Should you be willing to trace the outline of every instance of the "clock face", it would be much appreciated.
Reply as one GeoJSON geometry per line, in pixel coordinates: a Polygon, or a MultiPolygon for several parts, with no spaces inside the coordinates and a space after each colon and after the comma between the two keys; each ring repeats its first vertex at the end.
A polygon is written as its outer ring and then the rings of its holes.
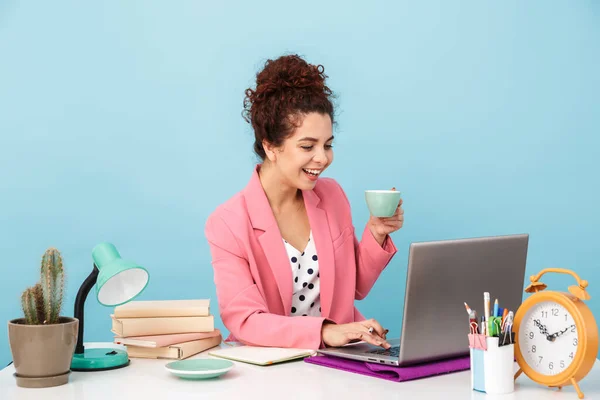
{"type": "Polygon", "coordinates": [[[558,303],[547,301],[538,303],[531,307],[521,321],[518,336],[518,344],[522,355],[526,363],[536,372],[543,375],[556,375],[564,372],[574,360],[578,349],[578,332],[573,317],[563,306],[558,303]]]}

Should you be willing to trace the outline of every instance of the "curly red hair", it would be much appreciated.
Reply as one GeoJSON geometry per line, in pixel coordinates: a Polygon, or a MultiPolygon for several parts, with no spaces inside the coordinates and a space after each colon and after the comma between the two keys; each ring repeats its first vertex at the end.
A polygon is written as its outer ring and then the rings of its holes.
{"type": "Polygon", "coordinates": [[[243,115],[245,120],[251,124],[255,133],[254,151],[263,161],[266,155],[262,144],[264,140],[276,146],[280,146],[299,124],[301,116],[313,112],[329,115],[333,125],[334,121],[334,109],[331,99],[333,95],[330,89],[325,83],[327,76],[322,65],[311,65],[297,55],[286,55],[274,60],[267,60],[263,69],[257,74],[256,83],[256,89],[246,89],[245,94],[243,115]]]}

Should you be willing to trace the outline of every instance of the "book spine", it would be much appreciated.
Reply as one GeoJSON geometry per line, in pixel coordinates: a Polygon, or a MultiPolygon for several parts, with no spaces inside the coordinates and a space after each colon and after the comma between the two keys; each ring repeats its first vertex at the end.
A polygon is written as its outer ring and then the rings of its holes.
{"type": "Polygon", "coordinates": [[[171,308],[135,309],[119,309],[117,307],[114,311],[115,318],[145,318],[160,317],[164,318],[169,317],[205,317],[210,315],[210,311],[208,307],[194,307],[196,308],[177,309],[177,310],[171,308]]]}
{"type": "Polygon", "coordinates": [[[151,348],[144,348],[130,345],[126,346],[128,354],[131,358],[142,358],[165,359],[184,359],[219,345],[222,340],[222,336],[220,335],[214,337],[187,342],[182,343],[165,347],[151,348]]]}
{"type": "Polygon", "coordinates": [[[148,335],[156,335],[181,333],[210,332],[214,331],[214,317],[211,315],[203,317],[181,317],[137,318],[113,318],[113,332],[120,337],[126,337],[148,335]]]}
{"type": "MultiPolygon", "coordinates": [[[[180,352],[179,356],[181,360],[192,356],[201,352],[217,346],[221,343],[222,339],[222,335],[219,335],[214,337],[191,342],[183,343],[180,345],[180,352]]],[[[178,346],[174,345],[173,347],[178,346]]]]}

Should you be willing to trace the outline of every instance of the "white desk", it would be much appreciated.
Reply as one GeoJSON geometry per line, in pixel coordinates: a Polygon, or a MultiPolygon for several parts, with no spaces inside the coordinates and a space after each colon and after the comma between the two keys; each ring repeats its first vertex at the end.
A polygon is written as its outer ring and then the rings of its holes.
{"type": "MultiPolygon", "coordinates": [[[[433,399],[456,400],[473,399],[530,399],[577,400],[577,395],[572,386],[566,387],[560,392],[538,386],[522,374],[517,381],[514,394],[494,396],[472,391],[470,387],[470,372],[466,371],[406,382],[393,382],[328,368],[299,361],[265,367],[239,363],[225,375],[211,380],[183,380],[173,376],[163,368],[170,360],[131,359],[131,365],[121,369],[97,372],[71,372],[69,384],[55,387],[39,389],[18,388],[13,376],[14,370],[12,365],[0,371],[0,400],[88,400],[155,399],[160,400],[173,399],[177,400],[192,399],[282,399],[323,400],[410,399],[428,400],[433,399]]],[[[600,364],[596,363],[592,372],[580,383],[586,399],[600,399],[600,364]]],[[[203,353],[191,358],[210,357],[203,353]]]]}

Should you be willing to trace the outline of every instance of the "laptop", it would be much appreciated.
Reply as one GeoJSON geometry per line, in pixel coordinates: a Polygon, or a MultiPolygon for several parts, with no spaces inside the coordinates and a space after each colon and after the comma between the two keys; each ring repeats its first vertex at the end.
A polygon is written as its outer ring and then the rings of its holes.
{"type": "Polygon", "coordinates": [[[403,318],[400,338],[387,340],[392,347],[388,349],[362,342],[339,347],[331,347],[317,350],[321,354],[375,363],[399,366],[406,366],[468,355],[469,316],[464,303],[477,312],[478,321],[484,313],[484,292],[490,292],[490,312],[493,311],[494,300],[498,298],[499,308],[506,308],[515,312],[522,302],[529,234],[508,235],[411,243],[409,252],[403,318]]]}

